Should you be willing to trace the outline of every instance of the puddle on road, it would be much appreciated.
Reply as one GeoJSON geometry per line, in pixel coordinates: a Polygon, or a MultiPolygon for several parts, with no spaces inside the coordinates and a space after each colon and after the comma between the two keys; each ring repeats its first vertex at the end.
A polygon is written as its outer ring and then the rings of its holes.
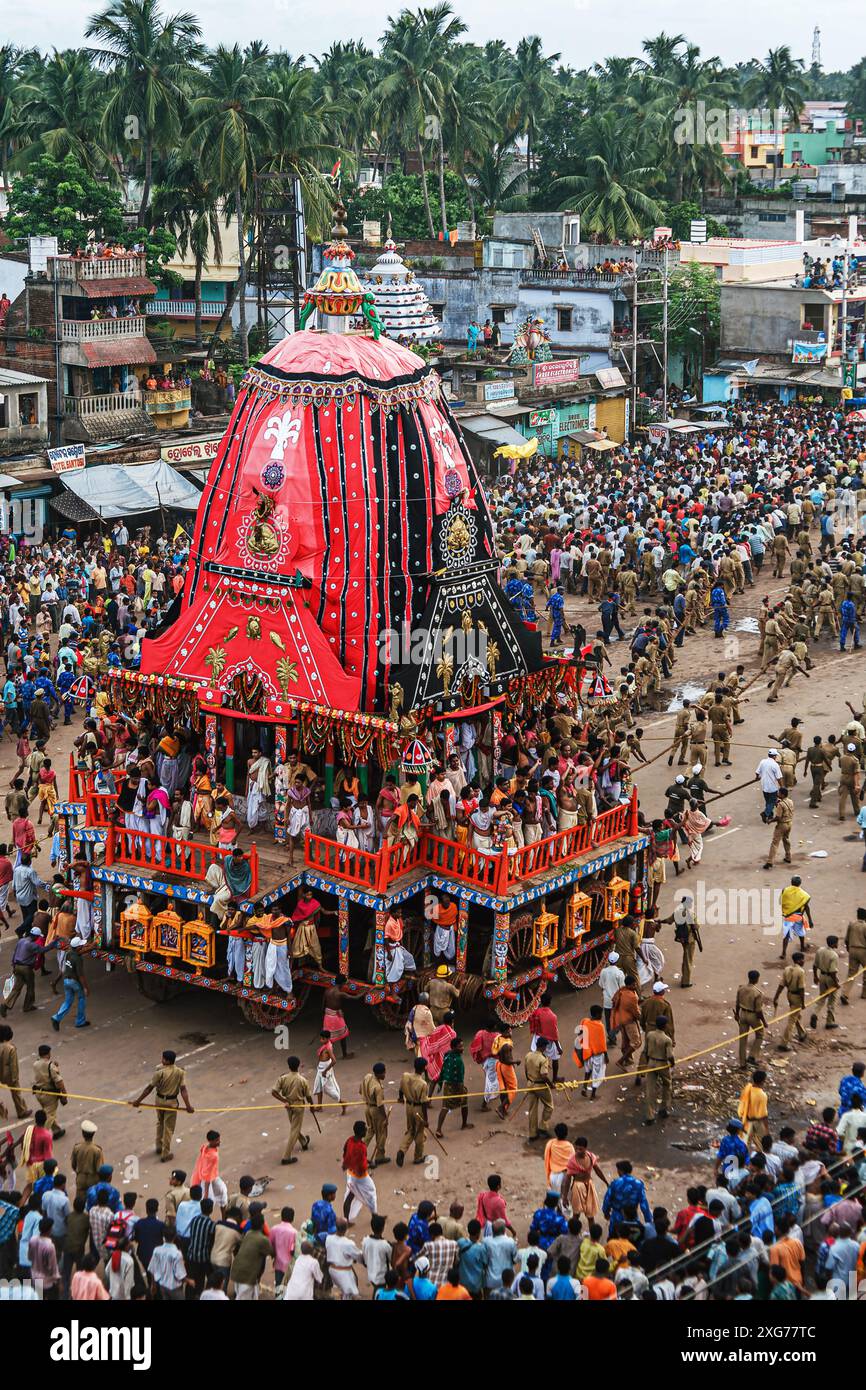
{"type": "Polygon", "coordinates": [[[687,682],[674,688],[674,695],[667,707],[667,713],[680,711],[683,707],[683,701],[687,699],[691,702],[695,702],[706,693],[707,687],[687,682]]]}

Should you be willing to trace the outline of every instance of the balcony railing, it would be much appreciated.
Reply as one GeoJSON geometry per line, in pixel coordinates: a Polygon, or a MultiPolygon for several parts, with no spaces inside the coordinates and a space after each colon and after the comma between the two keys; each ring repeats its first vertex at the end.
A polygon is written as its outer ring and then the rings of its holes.
{"type": "Polygon", "coordinates": [[[137,391],[127,391],[78,397],[72,396],[64,396],[64,413],[85,419],[97,415],[103,415],[121,411],[141,408],[141,393],[137,391]]]}
{"type": "MultiPolygon", "coordinates": [[[[117,827],[108,827],[105,840],[105,867],[118,863],[147,869],[150,873],[161,873],[203,881],[211,864],[225,860],[232,852],[231,847],[213,846],[209,844],[166,837],[136,830],[117,827]]],[[[249,892],[252,897],[258,890],[258,853],[254,844],[242,857],[249,862],[252,876],[249,892]]]]}
{"type": "Polygon", "coordinates": [[[498,896],[504,896],[512,884],[528,881],[582,854],[588,853],[627,835],[637,835],[637,795],[634,791],[630,802],[604,812],[590,825],[578,826],[542,839],[513,853],[488,854],[471,846],[423,831],[414,847],[384,844],[377,854],[358,850],[308,832],[305,844],[305,865],[326,874],[373,891],[382,892],[392,883],[418,868],[431,870],[498,896]]]}
{"type": "Polygon", "coordinates": [[[94,320],[62,320],[62,338],[66,341],[80,342],[87,341],[97,341],[109,338],[135,337],[139,338],[145,335],[146,321],[143,314],[129,317],[105,318],[94,320]]]}
{"type": "Polygon", "coordinates": [[[191,392],[189,387],[181,387],[162,390],[148,391],[142,392],[142,402],[147,413],[151,415],[171,414],[191,407],[191,392]]]}
{"type": "MultiPolygon", "coordinates": [[[[70,753],[69,764],[69,800],[73,802],[80,802],[85,801],[88,794],[96,791],[96,780],[98,774],[94,771],[76,766],[74,755],[70,753]]],[[[127,775],[125,769],[115,768],[111,774],[117,787],[127,775]]]]}
{"type": "MultiPolygon", "coordinates": [[[[146,313],[148,317],[185,317],[194,318],[196,312],[194,300],[164,300],[156,299],[150,301],[146,307],[146,313]]],[[[226,307],[223,302],[203,301],[201,305],[201,314],[203,318],[219,318],[226,307]]]]}
{"type": "Polygon", "coordinates": [[[90,257],[78,259],[73,257],[54,257],[57,279],[76,282],[83,280],[97,280],[140,277],[146,276],[146,260],[144,256],[133,255],[106,257],[90,257]]]}
{"type": "Polygon", "coordinates": [[[521,275],[521,284],[528,285],[535,283],[542,285],[551,285],[555,287],[590,288],[595,287],[604,288],[620,286],[631,279],[629,266],[629,273],[616,274],[591,268],[562,270],[554,269],[525,269],[521,275]]]}

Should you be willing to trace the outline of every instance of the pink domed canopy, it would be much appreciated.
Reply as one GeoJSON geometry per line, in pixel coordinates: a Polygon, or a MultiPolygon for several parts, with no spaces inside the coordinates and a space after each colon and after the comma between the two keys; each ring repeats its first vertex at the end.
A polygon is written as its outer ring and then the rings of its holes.
{"type": "MultiPolygon", "coordinates": [[[[385,711],[393,661],[398,666],[408,633],[422,625],[434,575],[495,567],[492,525],[474,466],[441,393],[438,374],[409,350],[385,338],[303,331],[288,337],[249,371],[208,479],[198,513],[180,611],[172,625],[143,644],[142,671],[203,680],[230,702],[235,680],[261,678],[270,703],[286,697],[311,700],[338,710],[385,711]]],[[[527,669],[519,661],[511,676],[527,669]]]]}

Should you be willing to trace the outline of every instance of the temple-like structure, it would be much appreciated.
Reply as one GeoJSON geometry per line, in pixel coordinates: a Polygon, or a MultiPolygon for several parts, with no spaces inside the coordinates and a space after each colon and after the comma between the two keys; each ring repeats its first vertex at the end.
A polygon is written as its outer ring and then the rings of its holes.
{"type": "Polygon", "coordinates": [[[366,288],[373,293],[376,310],[389,337],[401,342],[430,344],[442,339],[442,323],[436,319],[426,293],[398,251],[396,243],[389,234],[382,251],[366,278],[366,288]]]}
{"type": "Polygon", "coordinates": [[[487,781],[495,775],[503,720],[566,689],[578,701],[581,685],[573,664],[542,657],[540,636],[522,621],[500,586],[492,523],[483,489],[433,368],[383,333],[378,296],[358,282],[339,211],[325,270],[304,303],[301,327],[248,372],[199,506],[184,587],[160,630],[144,640],[140,671],[115,673],[109,687],[119,711],[186,731],[211,789],[222,787],[242,816],[254,749],[275,768],[275,792],[263,828],[238,840],[250,881],[238,913],[218,932],[207,916],[214,892],[203,880],[231,852],[212,835],[210,843],[129,832],[121,822],[115,797],[86,768],[71,766],[70,800],[59,808],[67,854],[86,852],[93,865],[98,946],[109,962],[133,961],[150,993],[189,984],[236,994],[248,1016],[266,1025],[299,1007],[308,991],[346,975],[354,992],[392,1022],[400,1019],[431,962],[431,924],[422,911],[425,891],[451,893],[458,906],[455,964],[468,998],[483,993],[505,1018],[522,1021],[556,970],[578,987],[594,978],[617,920],[640,899],[646,838],[638,832],[636,796],[586,823],[508,853],[442,837],[426,825],[373,851],[329,831],[308,829],[297,860],[288,854],[287,767],[294,754],[322,778],[326,812],[339,777],[376,799],[388,774],[403,766],[414,778],[461,747],[475,747],[487,781]],[[295,895],[306,887],[317,894],[320,955],[295,962],[291,993],[263,982],[256,953],[275,923],[292,918],[295,895]],[[399,978],[390,967],[385,931],[395,916],[416,969],[399,978]]]}

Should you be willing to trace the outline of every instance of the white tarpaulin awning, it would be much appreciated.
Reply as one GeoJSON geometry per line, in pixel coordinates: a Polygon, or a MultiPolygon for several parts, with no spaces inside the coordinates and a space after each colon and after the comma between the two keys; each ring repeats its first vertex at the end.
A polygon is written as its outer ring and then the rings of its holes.
{"type": "Polygon", "coordinates": [[[196,511],[201,497],[199,489],[163,460],[128,467],[117,464],[97,465],[59,475],[64,486],[101,518],[112,519],[167,508],[196,511]]]}

